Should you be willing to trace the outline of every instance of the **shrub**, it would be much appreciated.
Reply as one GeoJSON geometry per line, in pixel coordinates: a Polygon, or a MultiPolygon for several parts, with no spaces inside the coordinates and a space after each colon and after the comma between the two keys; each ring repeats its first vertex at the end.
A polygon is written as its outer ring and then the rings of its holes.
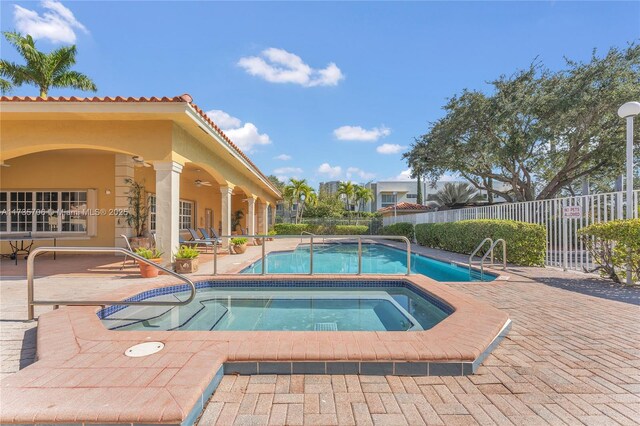
{"type": "Polygon", "coordinates": [[[278,235],[298,235],[305,231],[309,232],[309,224],[299,224],[283,223],[279,223],[274,225],[274,229],[278,235]]]}
{"type": "Polygon", "coordinates": [[[182,245],[175,254],[175,258],[178,259],[193,259],[198,257],[200,253],[199,252],[196,248],[192,246],[182,245]]]}
{"type": "Polygon", "coordinates": [[[160,251],[155,248],[149,249],[151,248],[141,247],[137,249],[136,248],[135,253],[142,257],[146,259],[157,259],[162,257],[163,252],[160,251]]]}
{"type": "Polygon", "coordinates": [[[242,245],[247,243],[248,239],[245,237],[234,237],[236,238],[231,238],[230,241],[231,245],[242,245]]]}
{"type": "Polygon", "coordinates": [[[335,235],[363,235],[368,233],[368,226],[362,225],[335,225],[335,235]]]}
{"type": "Polygon", "coordinates": [[[406,236],[411,242],[414,238],[414,226],[412,223],[404,222],[394,224],[382,227],[382,235],[391,235],[406,236]]]}
{"type": "Polygon", "coordinates": [[[631,219],[592,224],[578,231],[594,260],[599,266],[595,269],[600,271],[601,275],[609,278],[618,283],[626,282],[626,269],[629,264],[632,272],[632,281],[637,282],[640,278],[640,219],[631,219]]]}
{"type": "MultiPolygon", "coordinates": [[[[465,254],[470,254],[484,238],[488,237],[494,240],[504,239],[507,246],[507,260],[511,263],[524,266],[543,266],[546,252],[546,230],[542,225],[506,220],[468,220],[456,222],[425,224],[416,225],[416,239],[419,245],[465,254]]],[[[502,249],[497,249],[494,254],[498,259],[502,259],[502,249]]]]}

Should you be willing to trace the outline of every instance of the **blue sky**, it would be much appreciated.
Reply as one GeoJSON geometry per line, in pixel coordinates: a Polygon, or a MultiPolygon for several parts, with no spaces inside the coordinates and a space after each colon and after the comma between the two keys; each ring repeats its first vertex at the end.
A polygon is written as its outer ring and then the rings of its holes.
{"type": "MultiPolygon", "coordinates": [[[[197,104],[211,115],[267,174],[307,178],[314,185],[323,180],[348,179],[360,182],[405,177],[407,167],[401,156],[413,139],[426,131],[429,123],[440,117],[446,99],[464,88],[487,89],[486,81],[527,66],[536,56],[553,70],[563,66],[563,56],[586,61],[595,47],[603,53],[611,46],[621,47],[640,38],[640,2],[406,2],[352,3],[76,2],[0,2],[0,24],[3,31],[18,29],[36,34],[41,50],[75,42],[79,50],[77,69],[91,76],[99,87],[98,96],[171,96],[189,92],[197,104]]],[[[3,39],[1,57],[17,61],[16,55],[3,39]]],[[[14,95],[37,95],[36,88],[27,86],[14,90],[14,95]]],[[[68,89],[50,91],[50,95],[83,95],[68,89]]]]}

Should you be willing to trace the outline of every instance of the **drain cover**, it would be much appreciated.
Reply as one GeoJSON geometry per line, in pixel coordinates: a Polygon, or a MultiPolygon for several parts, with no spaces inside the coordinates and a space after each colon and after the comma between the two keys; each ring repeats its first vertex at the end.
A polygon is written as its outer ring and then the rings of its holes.
{"type": "Polygon", "coordinates": [[[164,343],[160,342],[146,342],[139,344],[135,345],[129,348],[125,351],[125,355],[129,357],[142,357],[151,355],[156,353],[160,351],[164,348],[164,343]]]}
{"type": "Polygon", "coordinates": [[[338,324],[334,322],[332,323],[315,323],[315,328],[314,326],[315,331],[336,331],[338,330],[337,325],[338,324]]]}

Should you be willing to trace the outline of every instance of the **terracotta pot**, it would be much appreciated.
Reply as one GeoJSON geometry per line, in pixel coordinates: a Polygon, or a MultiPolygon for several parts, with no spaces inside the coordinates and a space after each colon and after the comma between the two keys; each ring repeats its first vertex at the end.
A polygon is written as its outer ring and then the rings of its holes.
{"type": "Polygon", "coordinates": [[[233,249],[236,254],[244,254],[247,248],[247,243],[243,243],[245,244],[235,245],[233,245],[233,249]]]}
{"type": "MultiPolygon", "coordinates": [[[[144,278],[153,278],[158,276],[160,270],[152,265],[138,261],[141,276],[144,278]]],[[[157,264],[161,264],[162,260],[160,257],[156,259],[148,259],[157,264]]]]}
{"type": "Polygon", "coordinates": [[[176,259],[174,265],[174,269],[176,273],[184,274],[193,273],[197,271],[199,267],[199,258],[185,259],[176,259]]]}
{"type": "Polygon", "coordinates": [[[254,240],[254,245],[262,245],[262,238],[257,238],[255,239],[254,240]]]}
{"type": "Polygon", "coordinates": [[[130,242],[131,246],[134,251],[139,248],[149,248],[151,247],[149,238],[147,237],[132,237],[131,239],[130,237],[130,242]]]}

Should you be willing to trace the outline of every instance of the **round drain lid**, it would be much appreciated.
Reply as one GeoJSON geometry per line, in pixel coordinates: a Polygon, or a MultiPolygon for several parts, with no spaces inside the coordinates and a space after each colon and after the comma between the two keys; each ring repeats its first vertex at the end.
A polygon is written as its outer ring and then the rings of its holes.
{"type": "Polygon", "coordinates": [[[125,355],[129,357],[143,357],[151,355],[156,353],[160,351],[165,347],[164,343],[160,342],[145,342],[133,346],[129,348],[125,351],[125,355]]]}

